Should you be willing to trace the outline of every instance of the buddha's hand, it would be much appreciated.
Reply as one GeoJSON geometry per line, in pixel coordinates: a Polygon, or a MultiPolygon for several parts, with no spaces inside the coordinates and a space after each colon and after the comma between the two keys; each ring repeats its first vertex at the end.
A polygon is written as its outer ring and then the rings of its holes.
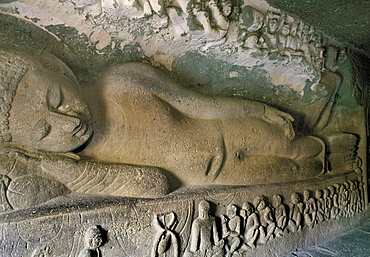
{"type": "Polygon", "coordinates": [[[286,137],[290,140],[292,140],[295,136],[295,134],[292,123],[294,119],[290,114],[283,112],[275,108],[269,107],[271,106],[264,105],[264,120],[269,123],[272,124],[276,124],[282,127],[285,133],[286,137]]]}
{"type": "Polygon", "coordinates": [[[5,155],[9,157],[20,161],[26,164],[38,165],[40,164],[41,156],[35,148],[35,150],[31,150],[26,148],[24,148],[21,146],[9,145],[5,145],[0,148],[0,154],[5,155]]]}
{"type": "Polygon", "coordinates": [[[26,147],[9,145],[4,147],[0,148],[0,154],[5,154],[12,158],[14,158],[26,164],[41,166],[43,168],[56,168],[60,169],[62,168],[66,168],[70,166],[76,162],[76,160],[79,160],[79,156],[72,153],[59,153],[49,152],[37,149],[26,147]]]}

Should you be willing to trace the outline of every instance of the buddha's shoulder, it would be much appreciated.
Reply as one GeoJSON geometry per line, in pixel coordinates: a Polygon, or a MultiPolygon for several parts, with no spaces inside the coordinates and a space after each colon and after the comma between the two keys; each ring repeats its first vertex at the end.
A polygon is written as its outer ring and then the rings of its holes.
{"type": "Polygon", "coordinates": [[[124,63],[118,63],[113,65],[108,68],[103,72],[99,82],[103,88],[109,89],[111,91],[112,88],[119,88],[120,90],[131,91],[137,91],[141,89],[156,87],[156,85],[167,82],[172,83],[171,79],[159,69],[147,64],[139,62],[126,62],[124,63]]]}

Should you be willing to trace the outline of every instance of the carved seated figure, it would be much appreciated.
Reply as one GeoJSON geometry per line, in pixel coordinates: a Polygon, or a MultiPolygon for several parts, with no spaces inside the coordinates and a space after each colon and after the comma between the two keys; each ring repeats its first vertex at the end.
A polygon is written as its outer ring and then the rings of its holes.
{"type": "Polygon", "coordinates": [[[234,205],[228,205],[227,210],[228,216],[224,215],[222,217],[222,235],[223,239],[227,242],[226,247],[226,253],[227,251],[226,257],[229,257],[233,255],[233,254],[239,247],[241,243],[241,218],[237,213],[237,207],[234,205]]]}
{"type": "MultiPolygon", "coordinates": [[[[2,173],[13,180],[22,177],[23,181],[36,176],[34,184],[49,178],[62,184],[58,185],[63,193],[70,191],[80,193],[102,194],[122,196],[155,197],[167,194],[169,183],[173,189],[180,186],[217,184],[224,185],[244,185],[267,182],[282,182],[308,178],[318,175],[323,169],[321,154],[323,149],[322,142],[316,138],[308,136],[296,136],[292,126],[293,119],[291,115],[255,101],[207,96],[181,87],[159,71],[142,63],[117,64],[108,69],[84,95],[87,105],[80,95],[77,82],[73,74],[63,62],[45,53],[1,48],[1,105],[2,173]],[[83,149],[78,156],[69,152],[83,149]]],[[[28,191],[20,185],[16,188],[10,184],[15,194],[28,191]]],[[[40,199],[29,205],[44,201],[40,199]]],[[[59,193],[48,193],[54,196],[59,193]]]]}

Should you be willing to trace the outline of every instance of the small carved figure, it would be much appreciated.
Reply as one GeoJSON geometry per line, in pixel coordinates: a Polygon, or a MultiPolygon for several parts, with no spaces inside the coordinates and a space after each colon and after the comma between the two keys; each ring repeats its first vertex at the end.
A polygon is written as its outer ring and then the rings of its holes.
{"type": "Polygon", "coordinates": [[[169,18],[170,24],[176,36],[182,36],[188,33],[189,32],[189,28],[187,23],[187,14],[183,12],[180,8],[173,6],[166,8],[166,11],[169,18]]]}
{"type": "Polygon", "coordinates": [[[301,50],[301,43],[299,38],[297,34],[298,26],[299,26],[299,22],[295,21],[291,24],[290,31],[290,32],[286,37],[285,52],[289,53],[289,57],[294,56],[302,56],[303,54],[301,50]]]}
{"type": "Polygon", "coordinates": [[[79,257],[100,257],[102,256],[99,248],[103,245],[103,238],[101,229],[97,226],[93,226],[86,229],[84,236],[84,247],[81,251],[79,255],[79,257]]]}
{"type": "Polygon", "coordinates": [[[228,26],[228,21],[221,13],[217,4],[214,0],[212,0],[206,3],[210,11],[208,12],[202,8],[202,5],[198,3],[193,3],[193,7],[192,11],[196,20],[199,25],[203,28],[205,36],[206,36],[213,40],[218,40],[224,37],[226,34],[228,26]]]}
{"type": "Polygon", "coordinates": [[[174,230],[177,224],[177,218],[175,213],[171,211],[171,213],[163,215],[159,217],[156,214],[153,221],[153,225],[157,231],[152,249],[151,256],[152,257],[169,256],[165,253],[168,253],[172,248],[173,257],[179,257],[180,252],[179,251],[179,240],[177,234],[174,230]]]}
{"type": "Polygon", "coordinates": [[[143,18],[143,17],[152,15],[152,9],[148,0],[117,0],[116,4],[119,11],[122,12],[122,15],[131,18],[143,18]]]}
{"type": "Polygon", "coordinates": [[[315,192],[315,197],[317,201],[316,202],[317,206],[317,210],[316,221],[319,222],[323,222],[325,218],[325,201],[323,197],[323,191],[318,189],[315,192]]]}
{"type": "Polygon", "coordinates": [[[303,199],[304,209],[303,213],[304,221],[304,225],[310,227],[308,228],[313,228],[313,227],[316,223],[317,209],[316,202],[314,198],[310,197],[310,191],[306,190],[305,190],[303,194],[303,199]]]}
{"type": "Polygon", "coordinates": [[[361,211],[366,209],[365,196],[364,182],[360,180],[358,182],[358,186],[360,193],[360,200],[361,200],[358,204],[361,211]]]}
{"type": "Polygon", "coordinates": [[[341,191],[342,184],[336,183],[332,186],[334,187],[337,194],[337,200],[339,212],[339,216],[343,216],[344,212],[343,208],[342,208],[344,205],[345,197],[343,187],[341,191]]]}
{"type": "Polygon", "coordinates": [[[338,198],[338,194],[337,194],[334,186],[329,186],[328,189],[330,192],[330,196],[332,203],[331,213],[330,215],[331,219],[338,218],[339,216],[339,209],[338,198]]]}
{"type": "Polygon", "coordinates": [[[348,181],[349,185],[349,212],[350,216],[354,216],[354,214],[358,212],[357,207],[358,207],[357,203],[360,202],[361,202],[359,194],[359,191],[357,190],[357,186],[355,182],[356,181],[348,181]]]}
{"type": "Polygon", "coordinates": [[[253,205],[247,202],[243,204],[242,209],[243,207],[242,214],[243,218],[244,216],[244,234],[245,244],[251,248],[253,249],[256,247],[255,243],[259,233],[260,222],[259,222],[257,214],[255,212],[253,205]]]}
{"type": "Polygon", "coordinates": [[[264,51],[263,50],[267,48],[267,46],[264,42],[264,40],[262,37],[258,37],[258,36],[259,35],[250,33],[244,41],[243,45],[241,46],[245,49],[253,53],[263,54],[264,51]]]}
{"type": "Polygon", "coordinates": [[[221,9],[222,13],[225,18],[229,18],[233,13],[233,12],[235,9],[233,5],[233,2],[230,0],[222,0],[221,3],[221,9]]]}
{"type": "Polygon", "coordinates": [[[0,212],[12,210],[13,209],[8,200],[7,194],[7,190],[11,180],[10,179],[8,176],[0,174],[0,212]]]}
{"type": "Polygon", "coordinates": [[[348,217],[349,215],[349,193],[347,189],[348,183],[349,182],[344,182],[344,183],[339,185],[339,191],[338,195],[339,195],[338,201],[340,210],[340,216],[344,217],[348,217]]]}
{"type": "Polygon", "coordinates": [[[324,60],[327,58],[324,58],[324,49],[322,46],[321,37],[319,34],[315,33],[312,37],[309,46],[309,51],[311,58],[311,62],[317,74],[319,74],[325,69],[324,64],[324,60]]]}
{"type": "Polygon", "coordinates": [[[346,48],[342,48],[338,50],[337,62],[340,66],[340,64],[344,64],[347,59],[348,59],[347,50],[346,48]]]}
{"type": "Polygon", "coordinates": [[[33,252],[31,256],[32,257],[48,257],[53,255],[50,254],[51,250],[49,246],[41,245],[42,246],[38,246],[33,252]]]}
{"type": "Polygon", "coordinates": [[[310,64],[312,64],[311,52],[312,50],[310,47],[312,37],[313,33],[313,28],[305,24],[301,23],[300,24],[299,34],[301,42],[300,44],[301,46],[300,50],[301,50],[306,61],[310,64]]]}
{"type": "Polygon", "coordinates": [[[227,208],[227,216],[224,215],[221,217],[222,221],[222,236],[223,238],[226,242],[225,249],[226,247],[226,257],[231,257],[236,250],[238,249],[241,244],[241,237],[240,239],[241,231],[241,218],[237,213],[237,207],[234,205],[229,205],[227,208]]]}
{"type": "Polygon", "coordinates": [[[330,191],[326,188],[324,189],[323,190],[324,207],[325,214],[324,216],[325,220],[329,220],[331,217],[332,201],[331,197],[330,196],[330,191]]]}
{"type": "Polygon", "coordinates": [[[277,194],[273,196],[273,204],[275,215],[275,216],[276,223],[275,236],[282,237],[287,224],[288,218],[286,207],[283,203],[282,205],[282,199],[280,195],[277,194]]]}
{"type": "Polygon", "coordinates": [[[291,201],[289,205],[289,219],[287,228],[289,232],[293,232],[300,231],[302,227],[302,221],[304,205],[300,201],[300,197],[298,193],[294,192],[291,196],[291,201]]]}
{"type": "Polygon", "coordinates": [[[263,13],[247,5],[246,5],[242,7],[241,7],[238,21],[240,30],[239,33],[242,34],[238,37],[244,37],[246,33],[255,32],[259,32],[263,26],[264,24],[264,20],[265,18],[263,13]]]}
{"type": "Polygon", "coordinates": [[[283,18],[279,15],[272,12],[267,12],[266,17],[265,26],[266,26],[264,35],[263,36],[269,48],[269,51],[272,52],[276,51],[278,48],[278,41],[277,43],[278,34],[277,34],[281,29],[281,27],[284,22],[284,18],[283,18]]]}
{"type": "Polygon", "coordinates": [[[192,226],[190,238],[190,252],[187,253],[187,256],[215,256],[223,257],[223,251],[224,241],[221,239],[219,239],[218,230],[217,231],[216,221],[214,217],[210,215],[210,206],[207,201],[203,200],[199,204],[198,210],[199,214],[197,218],[193,221],[192,226]]]}
{"type": "Polygon", "coordinates": [[[290,54],[286,49],[286,44],[287,36],[289,35],[290,31],[290,24],[288,23],[284,23],[282,26],[281,30],[277,37],[277,46],[280,52],[280,56],[287,57],[291,56],[290,55],[290,54]]]}
{"type": "Polygon", "coordinates": [[[272,210],[266,203],[266,202],[263,196],[259,196],[261,197],[256,197],[254,200],[254,204],[256,207],[257,212],[259,215],[260,222],[259,233],[259,237],[257,242],[263,244],[265,243],[274,237],[274,232],[276,227],[276,223],[274,221],[272,210]]]}
{"type": "Polygon", "coordinates": [[[209,0],[205,3],[207,3],[207,5],[211,11],[211,15],[213,18],[214,27],[215,26],[220,30],[225,31],[225,35],[229,26],[229,22],[227,18],[222,12],[217,0],[209,0]]]}

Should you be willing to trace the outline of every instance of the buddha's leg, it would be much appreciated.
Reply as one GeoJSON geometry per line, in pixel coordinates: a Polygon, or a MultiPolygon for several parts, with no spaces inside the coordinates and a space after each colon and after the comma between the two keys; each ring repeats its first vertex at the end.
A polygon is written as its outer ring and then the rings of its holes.
{"type": "Polygon", "coordinates": [[[318,158],[300,159],[293,159],[264,155],[253,156],[243,161],[239,160],[232,163],[232,165],[226,165],[219,175],[212,183],[215,184],[240,185],[250,185],[272,183],[280,183],[298,181],[315,177],[321,174],[323,169],[323,164],[322,160],[318,158]]]}
{"type": "Polygon", "coordinates": [[[291,158],[294,159],[305,159],[312,158],[317,156],[321,153],[323,153],[325,146],[324,144],[319,138],[311,136],[296,136],[287,147],[286,150],[287,151],[286,155],[291,158]]]}
{"type": "Polygon", "coordinates": [[[320,139],[310,136],[297,136],[291,140],[286,136],[285,129],[282,125],[268,123],[261,119],[253,117],[247,117],[242,119],[227,119],[223,120],[222,128],[227,154],[232,156],[236,156],[242,160],[252,156],[268,155],[292,159],[304,159],[316,157],[324,151],[324,144],[320,139]]]}

